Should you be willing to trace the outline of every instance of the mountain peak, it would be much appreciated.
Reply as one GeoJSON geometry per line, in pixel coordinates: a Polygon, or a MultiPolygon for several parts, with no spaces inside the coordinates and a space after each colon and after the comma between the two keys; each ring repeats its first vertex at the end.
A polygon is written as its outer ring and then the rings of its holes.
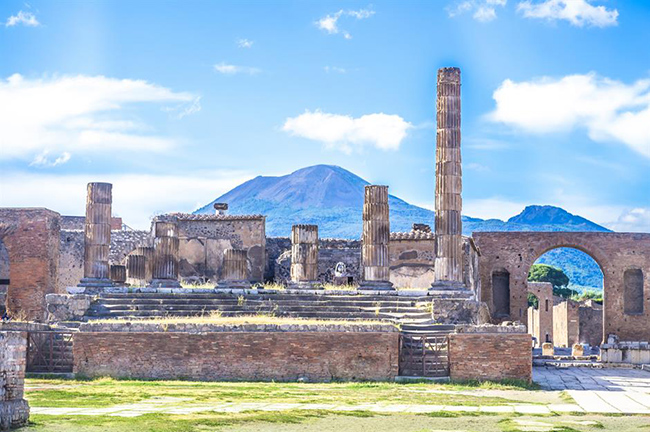
{"type": "Polygon", "coordinates": [[[585,231],[600,230],[606,230],[605,228],[586,219],[580,216],[574,215],[561,208],[549,205],[531,205],[525,207],[521,213],[508,219],[508,223],[524,224],[537,226],[546,225],[560,225],[564,226],[569,225],[577,227],[575,228],[583,227],[585,231]]]}

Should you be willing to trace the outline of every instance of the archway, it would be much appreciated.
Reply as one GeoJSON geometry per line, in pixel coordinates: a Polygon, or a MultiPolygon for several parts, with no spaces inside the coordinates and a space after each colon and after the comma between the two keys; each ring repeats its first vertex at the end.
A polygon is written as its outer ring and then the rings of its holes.
{"type": "Polygon", "coordinates": [[[602,269],[593,257],[580,249],[568,247],[557,247],[546,251],[537,258],[529,270],[527,281],[529,297],[528,318],[528,330],[540,343],[551,342],[557,347],[567,348],[579,343],[595,346],[599,345],[603,338],[603,290],[604,278],[602,269]],[[538,303],[534,305],[536,298],[538,303]]]}

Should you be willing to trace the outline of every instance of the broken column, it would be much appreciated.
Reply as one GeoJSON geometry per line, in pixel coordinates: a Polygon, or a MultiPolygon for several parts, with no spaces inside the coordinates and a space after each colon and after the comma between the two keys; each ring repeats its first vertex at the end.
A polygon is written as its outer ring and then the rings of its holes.
{"type": "Polygon", "coordinates": [[[88,183],[87,188],[87,194],[84,247],[84,276],[78,285],[84,287],[104,287],[112,285],[109,272],[109,260],[111,229],[112,183],[88,183]]]}
{"type": "Polygon", "coordinates": [[[388,186],[367,185],[365,191],[363,213],[362,252],[362,263],[363,279],[359,289],[366,290],[394,290],[393,286],[389,279],[390,275],[389,266],[389,242],[390,230],[388,196],[388,186]]]}
{"type": "Polygon", "coordinates": [[[135,255],[141,255],[145,257],[145,275],[144,280],[148,282],[153,278],[154,247],[137,247],[132,254],[135,255]]]}
{"type": "Polygon", "coordinates": [[[127,256],[126,263],[126,271],[127,281],[130,285],[137,286],[143,286],[146,282],[146,269],[147,265],[146,261],[146,257],[142,255],[131,254],[127,256]]]}
{"type": "Polygon", "coordinates": [[[224,256],[220,282],[218,282],[218,288],[250,288],[247,251],[240,249],[226,249],[224,252],[224,256]]]}
{"type": "Polygon", "coordinates": [[[178,280],[179,270],[179,247],[178,228],[176,223],[167,221],[156,221],[154,224],[154,255],[152,273],[152,280],[149,286],[156,287],[179,288],[180,284],[178,280]]]}
{"type": "Polygon", "coordinates": [[[301,224],[292,226],[291,241],[292,241],[291,258],[291,282],[290,287],[304,289],[314,289],[318,283],[318,225],[303,225],[301,224]]]}
{"type": "Polygon", "coordinates": [[[438,70],[437,83],[437,119],[436,164],[435,217],[436,256],[435,263],[435,280],[431,287],[435,290],[464,290],[462,267],[462,231],[461,218],[462,202],[461,198],[462,186],[461,155],[461,129],[460,68],[442,68],[438,70]]]}
{"type": "Polygon", "coordinates": [[[115,285],[125,285],[127,276],[127,270],[126,266],[120,265],[110,265],[110,278],[115,285]]]}

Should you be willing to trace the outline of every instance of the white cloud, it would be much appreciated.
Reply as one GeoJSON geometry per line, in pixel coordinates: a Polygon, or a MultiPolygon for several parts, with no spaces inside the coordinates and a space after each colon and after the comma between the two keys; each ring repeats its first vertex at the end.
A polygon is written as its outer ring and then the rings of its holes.
{"type": "Polygon", "coordinates": [[[36,27],[40,25],[40,22],[36,18],[34,14],[30,12],[25,12],[21,10],[16,15],[10,16],[7,20],[5,24],[6,27],[10,27],[22,24],[22,25],[30,27],[36,27]]]}
{"type": "Polygon", "coordinates": [[[449,17],[454,17],[467,13],[473,12],[472,17],[476,20],[482,22],[488,22],[497,18],[497,7],[503,7],[507,4],[507,0],[465,0],[456,3],[455,7],[447,7],[447,10],[449,17]]]}
{"type": "Polygon", "coordinates": [[[326,73],[331,73],[329,72],[335,73],[344,74],[348,71],[344,68],[333,66],[325,66],[324,69],[326,73]]]}
{"type": "Polygon", "coordinates": [[[117,79],[100,76],[65,76],[37,79],[27,79],[16,73],[0,83],[0,159],[33,158],[45,151],[55,153],[91,152],[120,150],[129,151],[163,151],[175,143],[168,138],[145,133],[150,127],[127,118],[125,107],[132,109],[137,104],[147,103],[159,105],[172,102],[178,110],[190,104],[190,110],[197,111],[198,107],[191,108],[197,101],[197,97],[191,93],[178,92],[140,80],[117,79]]]}
{"type": "Polygon", "coordinates": [[[333,14],[329,14],[315,22],[318,28],[330,34],[341,34],[346,39],[350,39],[352,38],[351,34],[347,31],[339,28],[338,23],[342,17],[351,17],[359,20],[366,19],[375,14],[375,11],[368,9],[362,9],[358,10],[340,10],[333,14]]]}
{"type": "Polygon", "coordinates": [[[30,164],[30,166],[47,167],[52,167],[64,164],[70,160],[71,156],[69,152],[64,152],[59,156],[53,160],[48,158],[49,150],[45,150],[37,155],[34,159],[30,164]]]}
{"type": "Polygon", "coordinates": [[[602,142],[614,141],[622,143],[644,156],[650,158],[650,79],[641,79],[630,85],[610,79],[599,77],[594,73],[583,75],[571,75],[559,79],[545,78],[517,83],[506,79],[493,94],[497,108],[487,116],[490,120],[513,126],[532,133],[546,133],[567,131],[576,128],[584,128],[592,140],[602,142]]]}
{"type": "Polygon", "coordinates": [[[248,39],[242,38],[244,39],[238,39],[236,42],[238,47],[241,48],[247,48],[247,49],[252,47],[254,43],[254,41],[248,39]]]}
{"type": "Polygon", "coordinates": [[[525,17],[530,18],[545,19],[550,21],[561,20],[569,21],[572,25],[580,27],[587,26],[605,27],[617,25],[617,18],[619,14],[616,9],[608,9],[604,6],[593,6],[589,0],[545,0],[539,3],[534,3],[529,0],[519,2],[517,9],[525,17]]]}
{"type": "Polygon", "coordinates": [[[634,208],[632,209],[625,209],[616,220],[607,224],[613,230],[623,232],[643,232],[650,233],[650,208],[634,208]]]}
{"type": "Polygon", "coordinates": [[[125,223],[133,228],[148,229],[151,216],[168,212],[191,212],[202,206],[245,181],[253,177],[248,172],[219,169],[207,171],[189,171],[179,175],[133,174],[102,174],[92,173],[69,175],[58,175],[42,173],[33,174],[20,171],[14,172],[1,172],[0,179],[2,190],[0,197],[0,207],[8,206],[17,207],[45,207],[66,215],[83,215],[85,210],[86,184],[93,181],[105,181],[113,184],[113,214],[122,217],[125,223]]]}
{"type": "Polygon", "coordinates": [[[354,118],[350,116],[325,113],[318,111],[313,112],[307,111],[305,113],[293,118],[288,118],[284,124],[282,130],[293,135],[324,143],[327,147],[337,149],[349,154],[354,149],[359,150],[365,146],[371,146],[383,150],[397,150],[412,125],[397,115],[391,115],[380,113],[364,115],[358,118],[354,118]]]}
{"type": "Polygon", "coordinates": [[[261,72],[261,70],[257,68],[253,67],[243,66],[234,65],[225,63],[226,62],[221,62],[221,63],[214,65],[214,70],[222,74],[229,75],[242,74],[255,75],[261,72]]]}

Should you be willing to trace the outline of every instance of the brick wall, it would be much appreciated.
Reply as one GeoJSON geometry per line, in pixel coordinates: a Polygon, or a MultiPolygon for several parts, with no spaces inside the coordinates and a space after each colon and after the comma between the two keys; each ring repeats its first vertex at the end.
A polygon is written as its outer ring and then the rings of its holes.
{"type": "MultiPolygon", "coordinates": [[[[560,347],[572,347],[574,343],[579,343],[579,303],[570,300],[566,300],[556,304],[553,308],[553,323],[554,345],[560,347]]],[[[602,337],[602,328],[600,333],[602,337]]]]}
{"type": "Polygon", "coordinates": [[[349,380],[391,380],[398,374],[398,332],[358,332],[222,332],[195,334],[167,332],[146,333],[118,332],[82,332],[74,334],[74,372],[83,375],[137,378],[213,380],[262,380],[291,381],[302,377],[312,381],[349,380]]]}
{"type": "Polygon", "coordinates": [[[1,208],[0,213],[0,223],[6,227],[6,234],[2,240],[8,252],[9,260],[9,277],[10,281],[7,292],[7,308],[10,314],[33,320],[41,320],[45,318],[45,294],[57,292],[57,278],[59,258],[59,248],[60,214],[43,208],[1,208]]]}
{"type": "Polygon", "coordinates": [[[23,332],[5,331],[0,331],[0,430],[22,426],[27,423],[29,416],[29,407],[23,396],[26,359],[27,334],[23,332]]]}
{"type": "Polygon", "coordinates": [[[523,333],[460,333],[450,335],[449,350],[450,375],[453,380],[491,380],[518,379],[530,382],[532,378],[532,364],[531,335],[523,333]]]}

